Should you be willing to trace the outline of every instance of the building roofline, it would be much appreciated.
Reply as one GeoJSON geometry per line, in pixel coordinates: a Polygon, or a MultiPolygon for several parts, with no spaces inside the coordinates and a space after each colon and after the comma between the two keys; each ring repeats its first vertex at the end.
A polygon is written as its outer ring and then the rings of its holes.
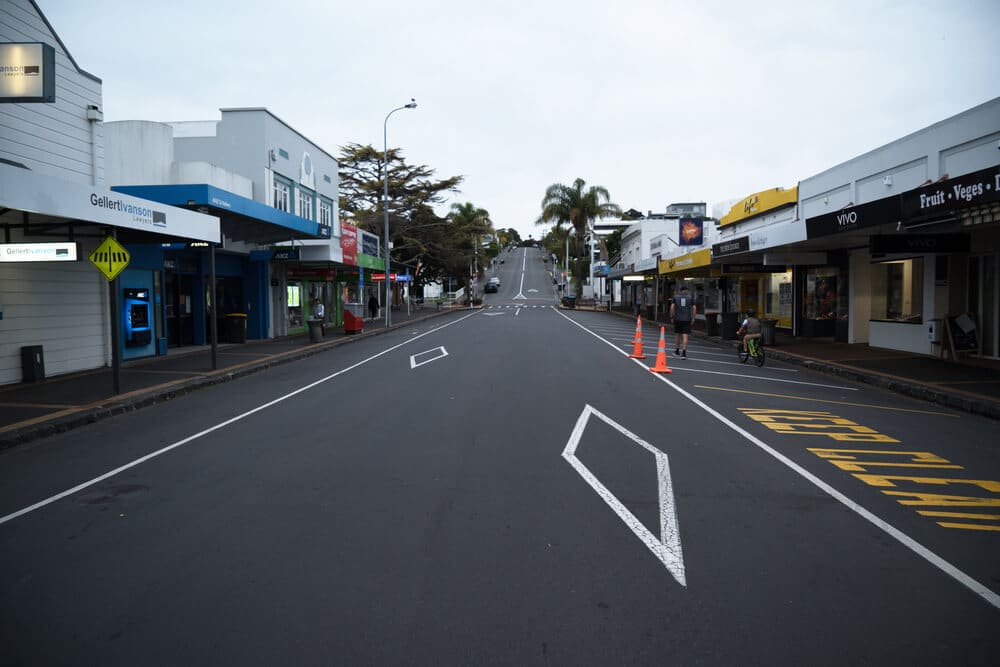
{"type": "Polygon", "coordinates": [[[951,123],[965,116],[977,113],[990,106],[1000,104],[1000,97],[995,97],[973,107],[965,110],[900,137],[860,154],[831,166],[806,178],[799,179],[799,186],[804,181],[808,181],[825,175],[834,170],[862,160],[885,150],[890,147],[912,139],[920,135],[931,132],[946,124],[951,123]]]}
{"type": "Polygon", "coordinates": [[[58,43],[78,73],[87,77],[98,83],[103,85],[102,79],[81,68],[72,56],[69,50],[63,42],[35,0],[29,0],[32,6],[44,23],[52,35],[58,43]]]}
{"type": "Polygon", "coordinates": [[[220,112],[224,113],[245,112],[264,112],[276,120],[308,143],[314,146],[325,155],[339,164],[339,160],[324,149],[318,146],[318,144],[265,107],[231,107],[227,108],[219,108],[220,112]]]}

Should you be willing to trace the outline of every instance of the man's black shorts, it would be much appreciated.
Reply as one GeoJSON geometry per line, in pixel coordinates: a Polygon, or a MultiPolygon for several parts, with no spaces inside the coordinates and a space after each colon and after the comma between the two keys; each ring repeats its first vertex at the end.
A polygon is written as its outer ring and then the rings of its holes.
{"type": "Polygon", "coordinates": [[[679,334],[691,334],[691,321],[680,321],[674,320],[674,333],[679,334]]]}

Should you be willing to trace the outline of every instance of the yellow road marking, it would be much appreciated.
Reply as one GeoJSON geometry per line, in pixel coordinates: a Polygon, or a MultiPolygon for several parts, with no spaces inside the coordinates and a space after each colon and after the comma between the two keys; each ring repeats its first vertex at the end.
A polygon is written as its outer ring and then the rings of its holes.
{"type": "Polygon", "coordinates": [[[955,512],[935,511],[918,511],[918,514],[928,516],[946,518],[967,519],[1000,520],[1000,514],[988,514],[966,513],[955,512]]]}
{"type": "Polygon", "coordinates": [[[950,522],[936,522],[942,527],[970,530],[987,531],[996,531],[1000,532],[1000,526],[995,526],[974,524],[970,524],[950,522]]]}
{"type": "Polygon", "coordinates": [[[851,406],[893,411],[943,416],[958,418],[959,415],[941,412],[899,408],[893,407],[848,402],[824,399],[819,399],[752,391],[701,385],[695,385],[696,388],[747,394],[770,397],[816,402],[828,403],[851,406]]]}

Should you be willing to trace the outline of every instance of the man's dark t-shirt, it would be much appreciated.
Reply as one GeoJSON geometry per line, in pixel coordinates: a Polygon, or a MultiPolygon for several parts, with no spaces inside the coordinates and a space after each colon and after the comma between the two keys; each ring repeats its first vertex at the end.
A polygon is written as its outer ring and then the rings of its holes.
{"type": "Polygon", "coordinates": [[[674,296],[674,321],[689,322],[692,320],[692,315],[693,297],[690,293],[682,292],[674,296]]]}

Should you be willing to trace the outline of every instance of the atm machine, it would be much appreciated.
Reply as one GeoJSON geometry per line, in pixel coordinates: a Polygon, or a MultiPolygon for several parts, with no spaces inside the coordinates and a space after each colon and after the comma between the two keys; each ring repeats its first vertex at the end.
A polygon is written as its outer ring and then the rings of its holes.
{"type": "Polygon", "coordinates": [[[152,308],[150,290],[146,288],[123,288],[124,304],[124,330],[125,336],[124,344],[126,348],[146,347],[152,343],[152,308]]]}

